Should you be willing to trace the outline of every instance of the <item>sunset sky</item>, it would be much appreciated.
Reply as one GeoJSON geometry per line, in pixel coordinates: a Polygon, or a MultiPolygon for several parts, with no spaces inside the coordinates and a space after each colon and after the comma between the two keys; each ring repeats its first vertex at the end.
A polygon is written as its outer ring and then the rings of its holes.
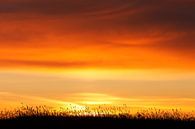
{"type": "Polygon", "coordinates": [[[0,0],[0,102],[1,108],[11,108],[16,107],[22,103],[36,105],[63,105],[68,103],[79,104],[126,104],[135,107],[181,108],[188,111],[195,110],[195,5],[195,0],[85,0],[0,0]]]}

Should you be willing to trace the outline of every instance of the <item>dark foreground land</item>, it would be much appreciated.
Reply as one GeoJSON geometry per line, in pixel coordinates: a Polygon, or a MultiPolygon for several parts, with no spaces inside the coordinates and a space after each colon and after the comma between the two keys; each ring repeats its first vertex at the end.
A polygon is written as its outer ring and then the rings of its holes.
{"type": "Polygon", "coordinates": [[[21,117],[3,120],[0,120],[0,129],[195,129],[195,122],[194,120],[188,121],[190,120],[177,120],[167,119],[163,120],[153,119],[144,119],[140,118],[140,119],[129,118],[125,118],[119,117],[121,118],[107,117],[103,117],[105,118],[99,117],[57,117],[47,116],[49,117],[44,116],[44,117],[31,116],[29,117],[21,117]]]}

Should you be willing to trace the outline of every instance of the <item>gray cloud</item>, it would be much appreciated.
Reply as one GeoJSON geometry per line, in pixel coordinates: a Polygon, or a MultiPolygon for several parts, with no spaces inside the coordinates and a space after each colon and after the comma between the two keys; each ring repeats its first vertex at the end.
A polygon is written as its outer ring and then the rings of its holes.
{"type": "MultiPolygon", "coordinates": [[[[175,49],[180,51],[183,49],[195,49],[195,40],[194,36],[195,22],[195,2],[192,0],[135,0],[90,0],[4,0],[0,2],[0,15],[7,15],[7,17],[12,17],[19,16],[15,19],[23,20],[32,20],[28,17],[32,17],[32,19],[40,19],[45,22],[49,26],[53,26],[55,33],[61,33],[61,35],[67,33],[67,26],[77,26],[69,30],[73,32],[75,31],[93,33],[99,36],[100,42],[102,35],[114,35],[112,36],[130,35],[130,37],[142,38],[149,37],[162,37],[166,39],[167,34],[186,33],[182,35],[178,35],[178,37],[173,36],[173,38],[167,42],[161,42],[157,44],[160,47],[170,48],[175,49]],[[48,23],[48,19],[57,19],[57,21],[48,23]],[[66,20],[74,23],[70,25],[65,24],[66,20]],[[19,15],[22,14],[22,17],[19,15]]],[[[16,34],[11,34],[10,37],[14,39],[25,40],[28,36],[28,34],[32,34],[35,30],[27,30],[26,38],[21,38],[16,34]]],[[[6,39],[9,35],[7,36],[0,35],[0,39],[6,39]]],[[[39,35],[44,35],[45,31],[41,31],[39,35]]]]}

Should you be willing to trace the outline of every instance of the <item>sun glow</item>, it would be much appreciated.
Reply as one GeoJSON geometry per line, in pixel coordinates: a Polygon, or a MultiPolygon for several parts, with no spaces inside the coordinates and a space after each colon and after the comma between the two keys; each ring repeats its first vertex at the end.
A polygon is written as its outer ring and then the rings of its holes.
{"type": "Polygon", "coordinates": [[[88,105],[101,105],[108,104],[112,104],[112,102],[108,101],[81,101],[81,103],[88,105]]]}
{"type": "Polygon", "coordinates": [[[91,93],[82,93],[74,95],[77,96],[79,99],[80,97],[80,100],[76,102],[79,103],[86,105],[97,105],[110,104],[110,105],[115,103],[116,101],[120,99],[121,98],[119,98],[105,94],[91,93]]]}

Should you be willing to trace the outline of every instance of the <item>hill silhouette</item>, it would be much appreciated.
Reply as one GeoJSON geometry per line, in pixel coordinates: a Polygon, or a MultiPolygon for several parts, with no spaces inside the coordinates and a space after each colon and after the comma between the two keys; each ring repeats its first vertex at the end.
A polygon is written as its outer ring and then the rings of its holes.
{"type": "Polygon", "coordinates": [[[195,129],[195,118],[189,114],[184,114],[176,110],[172,110],[172,112],[167,112],[159,110],[152,111],[138,112],[134,115],[122,113],[116,114],[109,114],[101,113],[101,110],[99,109],[100,112],[96,112],[96,114],[84,114],[80,111],[74,111],[74,110],[66,112],[62,112],[52,111],[44,107],[35,107],[35,108],[27,106],[11,112],[6,111],[2,111],[0,117],[1,115],[0,124],[0,128],[5,129],[195,129]]]}

